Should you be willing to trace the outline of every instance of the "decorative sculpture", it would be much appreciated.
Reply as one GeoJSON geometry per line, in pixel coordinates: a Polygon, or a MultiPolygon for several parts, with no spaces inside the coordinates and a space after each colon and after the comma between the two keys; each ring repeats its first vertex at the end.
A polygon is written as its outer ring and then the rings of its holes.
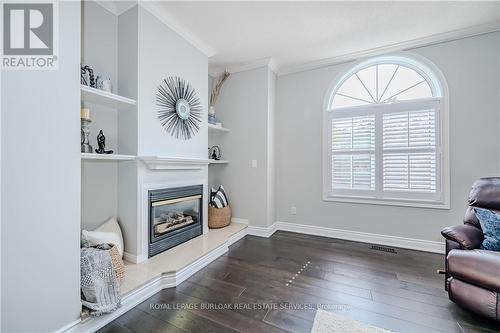
{"type": "Polygon", "coordinates": [[[112,92],[112,87],[110,78],[99,75],[98,75],[96,79],[96,88],[107,92],[112,92]]]}
{"type": "Polygon", "coordinates": [[[162,126],[167,133],[179,139],[190,139],[199,131],[202,120],[203,109],[199,98],[195,90],[190,84],[180,77],[168,77],[160,84],[156,97],[156,103],[158,107],[158,117],[162,126]]]}
{"type": "Polygon", "coordinates": [[[83,66],[81,66],[81,83],[85,85],[87,85],[93,88],[96,88],[96,84],[94,75],[93,70],[92,68],[87,65],[83,66]],[[85,76],[88,71],[88,75],[89,81],[87,84],[86,76],[85,76]]]}
{"type": "Polygon", "coordinates": [[[209,148],[209,158],[215,160],[220,160],[222,156],[222,152],[219,146],[211,146],[213,147],[209,148]]]}
{"type": "Polygon", "coordinates": [[[105,148],[105,137],[102,130],[101,129],[97,137],[98,149],[94,149],[97,154],[112,154],[114,150],[110,150],[106,151],[105,148]]]}
{"type": "Polygon", "coordinates": [[[94,148],[90,145],[89,141],[90,129],[91,118],[90,120],[90,113],[89,109],[81,109],[81,152],[84,153],[92,153],[94,148]]]}

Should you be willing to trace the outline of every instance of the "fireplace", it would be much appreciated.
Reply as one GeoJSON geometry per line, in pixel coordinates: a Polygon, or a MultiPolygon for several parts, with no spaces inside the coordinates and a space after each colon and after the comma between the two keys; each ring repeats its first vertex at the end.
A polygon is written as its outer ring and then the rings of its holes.
{"type": "Polygon", "coordinates": [[[151,257],[173,247],[200,235],[203,233],[202,221],[203,201],[203,185],[196,185],[182,187],[154,190],[149,191],[148,195],[149,199],[149,241],[148,256],[151,257]]]}

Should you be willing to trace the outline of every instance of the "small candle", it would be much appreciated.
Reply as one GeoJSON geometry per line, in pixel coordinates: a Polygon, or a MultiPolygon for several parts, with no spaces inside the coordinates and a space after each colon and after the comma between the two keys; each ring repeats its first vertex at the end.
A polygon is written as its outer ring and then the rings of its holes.
{"type": "Polygon", "coordinates": [[[81,119],[91,120],[90,119],[90,110],[87,108],[82,108],[81,111],[81,115],[80,113],[81,119]]]}

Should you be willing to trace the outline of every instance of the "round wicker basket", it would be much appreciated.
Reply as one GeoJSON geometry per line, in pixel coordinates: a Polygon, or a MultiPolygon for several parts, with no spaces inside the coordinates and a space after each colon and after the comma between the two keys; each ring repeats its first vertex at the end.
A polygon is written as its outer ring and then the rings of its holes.
{"type": "Polygon", "coordinates": [[[209,228],[213,229],[225,227],[231,223],[231,210],[230,206],[227,206],[223,208],[208,207],[208,224],[209,228]]]}
{"type": "Polygon", "coordinates": [[[112,245],[111,249],[109,249],[109,251],[114,269],[120,286],[122,282],[124,277],[125,271],[125,267],[123,261],[117,248],[115,245],[112,245]]]}

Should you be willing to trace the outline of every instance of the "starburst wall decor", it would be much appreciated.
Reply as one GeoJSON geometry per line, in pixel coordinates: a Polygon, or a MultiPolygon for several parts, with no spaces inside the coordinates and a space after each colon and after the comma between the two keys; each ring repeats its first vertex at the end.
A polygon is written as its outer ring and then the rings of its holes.
{"type": "Polygon", "coordinates": [[[166,77],[160,85],[156,97],[156,101],[158,108],[158,117],[165,131],[176,138],[185,140],[190,139],[200,130],[200,126],[202,119],[202,106],[199,98],[193,87],[186,81],[179,77],[166,77]]]}

